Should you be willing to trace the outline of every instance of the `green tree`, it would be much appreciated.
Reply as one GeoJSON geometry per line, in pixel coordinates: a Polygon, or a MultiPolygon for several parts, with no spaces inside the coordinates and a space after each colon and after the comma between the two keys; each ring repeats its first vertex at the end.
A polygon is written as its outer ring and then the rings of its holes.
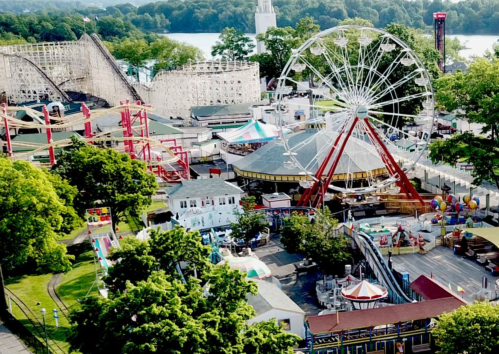
{"type": "Polygon", "coordinates": [[[250,53],[251,53],[255,46],[252,41],[249,37],[245,36],[243,32],[234,28],[225,28],[222,32],[219,37],[220,41],[217,41],[213,47],[211,53],[213,57],[219,55],[223,59],[231,61],[238,60],[247,60],[250,53]]]}
{"type": "Polygon", "coordinates": [[[66,254],[66,246],[57,243],[58,235],[63,229],[65,222],[64,217],[68,215],[68,209],[52,184],[48,175],[28,162],[22,161],[12,162],[5,158],[0,158],[0,259],[4,268],[9,269],[24,265],[29,262],[33,262],[40,271],[65,271],[71,268],[70,260],[75,257],[66,254]]]}
{"type": "Polygon", "coordinates": [[[140,281],[145,281],[156,270],[161,270],[171,277],[178,277],[177,266],[182,262],[187,262],[187,268],[200,273],[203,273],[210,269],[209,255],[210,251],[209,247],[202,245],[200,235],[198,231],[193,231],[187,232],[182,228],[178,227],[172,230],[166,231],[151,230],[150,237],[147,241],[139,241],[135,237],[129,238],[125,238],[122,242],[122,246],[118,249],[114,249],[109,256],[110,260],[118,261],[113,267],[109,269],[109,274],[105,280],[109,286],[112,293],[117,293],[124,290],[127,281],[136,284],[140,281]]]}
{"type": "Polygon", "coordinates": [[[289,217],[284,220],[284,227],[281,234],[281,241],[286,250],[291,253],[298,253],[303,255],[308,258],[312,258],[321,268],[326,273],[333,273],[335,269],[349,259],[350,255],[347,249],[348,244],[346,238],[342,235],[335,232],[337,224],[337,220],[332,218],[329,209],[327,208],[323,211],[317,210],[313,222],[305,215],[301,215],[295,212],[289,217]]]}
{"type": "Polygon", "coordinates": [[[499,328],[498,324],[499,312],[499,307],[491,304],[490,302],[477,302],[474,304],[470,304],[463,306],[452,312],[441,315],[437,321],[437,325],[433,332],[437,344],[440,348],[439,353],[444,354],[480,354],[495,353],[499,352],[499,328]]]}
{"type": "Polygon", "coordinates": [[[260,65],[260,76],[272,78],[279,77],[291,55],[292,49],[297,48],[297,46],[301,41],[295,37],[295,31],[292,27],[280,28],[270,27],[266,33],[257,35],[257,41],[264,42],[267,52],[251,56],[250,61],[258,62],[260,65]]]}
{"type": "Polygon", "coordinates": [[[66,149],[61,149],[56,156],[56,163],[52,168],[52,172],[62,177],[78,190],[78,194],[74,199],[75,207],[82,216],[86,209],[96,207],[110,207],[114,228],[117,223],[125,218],[126,214],[137,216],[144,207],[151,204],[151,197],[158,188],[154,175],[147,172],[145,164],[137,160],[132,160],[128,154],[118,152],[112,149],[95,147],[72,137],[73,145],[66,149]]]}
{"type": "Polygon", "coordinates": [[[244,196],[242,200],[243,213],[238,212],[237,217],[238,221],[235,223],[231,223],[232,231],[232,236],[236,239],[245,240],[247,247],[252,239],[253,240],[258,233],[265,231],[268,225],[263,214],[253,211],[256,204],[256,200],[254,196],[244,196]]]}
{"type": "Polygon", "coordinates": [[[430,159],[435,163],[441,161],[452,164],[462,160],[474,164],[472,175],[475,179],[474,184],[478,186],[487,181],[494,183],[499,187],[499,94],[499,61],[490,61],[483,59],[478,59],[469,66],[467,73],[459,72],[452,75],[446,75],[435,82],[437,102],[440,108],[450,111],[455,111],[457,115],[471,123],[478,123],[483,125],[481,136],[476,136],[469,132],[454,136],[450,139],[433,143],[430,147],[430,159]]]}
{"type": "Polygon", "coordinates": [[[227,266],[211,266],[211,270],[203,275],[203,287],[195,277],[189,277],[183,282],[176,277],[162,272],[155,272],[145,281],[139,281],[135,286],[128,281],[125,292],[112,298],[88,298],[82,302],[82,306],[71,314],[72,332],[70,340],[72,350],[78,350],[84,354],[150,353],[155,352],[169,354],[192,353],[225,353],[229,354],[266,353],[268,349],[277,354],[292,353],[292,348],[297,342],[297,337],[284,331],[273,323],[263,323],[248,325],[247,321],[256,314],[247,301],[247,293],[257,294],[256,283],[246,280],[246,275],[238,270],[232,270],[227,266]],[[88,340],[92,336],[93,340],[88,340]]]}

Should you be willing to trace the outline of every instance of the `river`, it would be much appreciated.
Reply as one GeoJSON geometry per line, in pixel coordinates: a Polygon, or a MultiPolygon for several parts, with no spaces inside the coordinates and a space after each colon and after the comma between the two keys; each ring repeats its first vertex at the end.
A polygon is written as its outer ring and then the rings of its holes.
{"type": "MultiPolygon", "coordinates": [[[[463,57],[468,58],[475,56],[483,56],[486,50],[492,50],[492,46],[499,38],[499,36],[489,35],[450,35],[449,38],[458,38],[462,43],[466,45],[467,49],[461,51],[460,53],[463,57]]],[[[211,59],[211,48],[219,38],[220,33],[169,33],[164,35],[172,39],[193,45],[201,49],[206,59],[211,59]]],[[[246,34],[251,38],[255,41],[255,34],[246,34]]]]}

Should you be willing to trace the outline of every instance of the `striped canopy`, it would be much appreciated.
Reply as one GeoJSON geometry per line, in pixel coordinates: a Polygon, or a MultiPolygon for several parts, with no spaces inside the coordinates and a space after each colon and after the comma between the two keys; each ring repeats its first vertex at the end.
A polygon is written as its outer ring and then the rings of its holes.
{"type": "Polygon", "coordinates": [[[238,269],[244,272],[246,272],[248,277],[251,278],[265,279],[271,276],[271,272],[265,263],[256,258],[250,257],[231,257],[225,259],[218,263],[219,265],[228,264],[231,269],[238,269]]]}
{"type": "Polygon", "coordinates": [[[358,284],[352,285],[342,289],[342,296],[347,299],[355,301],[363,301],[377,300],[386,297],[388,293],[387,292],[386,288],[379,285],[372,284],[364,280],[358,284]]]}
{"type": "Polygon", "coordinates": [[[252,119],[245,125],[233,131],[217,133],[218,136],[230,144],[236,144],[253,143],[270,141],[279,138],[279,128],[274,125],[266,124],[260,122],[256,120],[252,119]]]}

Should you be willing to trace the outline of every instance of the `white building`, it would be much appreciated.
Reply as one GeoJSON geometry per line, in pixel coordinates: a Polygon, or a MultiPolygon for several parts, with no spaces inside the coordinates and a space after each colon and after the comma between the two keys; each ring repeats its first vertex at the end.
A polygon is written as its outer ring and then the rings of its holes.
{"type": "MultiPolygon", "coordinates": [[[[256,34],[265,33],[269,27],[277,27],[276,18],[276,14],[272,5],[271,0],[258,0],[258,4],[255,15],[255,22],[256,34]]],[[[266,51],[264,43],[258,41],[257,46],[257,53],[260,54],[266,51]]]]}
{"type": "Polygon", "coordinates": [[[291,197],[286,194],[282,192],[275,193],[271,194],[263,194],[262,197],[262,203],[265,207],[272,208],[283,208],[290,207],[291,205],[291,197]]]}
{"type": "Polygon", "coordinates": [[[210,179],[184,180],[179,184],[167,190],[167,203],[176,220],[183,226],[195,230],[209,229],[224,226],[228,226],[232,223],[237,221],[237,213],[243,212],[240,202],[243,191],[235,185],[218,178],[210,179]]]}
{"type": "Polygon", "coordinates": [[[283,324],[285,330],[297,335],[304,339],[305,337],[305,312],[279,288],[274,284],[264,280],[250,279],[258,283],[258,295],[247,295],[248,303],[255,309],[256,316],[248,321],[249,324],[275,319],[278,324],[283,324]]]}

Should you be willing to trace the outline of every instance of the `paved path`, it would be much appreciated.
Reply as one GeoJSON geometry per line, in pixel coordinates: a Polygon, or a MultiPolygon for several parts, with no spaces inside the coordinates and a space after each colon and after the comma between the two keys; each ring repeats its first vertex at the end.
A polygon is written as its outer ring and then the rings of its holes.
{"type": "Polygon", "coordinates": [[[462,287],[465,291],[464,299],[473,302],[472,295],[481,289],[482,277],[486,276],[488,279],[489,287],[492,291],[493,298],[495,297],[494,286],[496,278],[485,271],[484,267],[471,260],[465,258],[461,256],[456,256],[451,249],[443,246],[439,246],[424,255],[416,254],[393,256],[392,259],[394,267],[400,271],[405,271],[409,272],[411,282],[423,274],[429,276],[433,273],[433,278],[440,282],[447,287],[451,285],[452,290],[456,292],[458,286],[462,287]]]}
{"type": "Polygon", "coordinates": [[[0,354],[32,354],[17,337],[13,334],[0,322],[0,354]]]}
{"type": "Polygon", "coordinates": [[[323,309],[318,306],[316,298],[315,289],[316,281],[321,278],[319,273],[302,273],[298,276],[295,272],[294,263],[300,261],[304,258],[299,255],[287,253],[278,239],[280,237],[273,235],[268,245],[257,247],[254,251],[260,259],[267,264],[273,275],[281,281],[283,291],[301,308],[305,311],[307,315],[316,315],[323,309]]]}

